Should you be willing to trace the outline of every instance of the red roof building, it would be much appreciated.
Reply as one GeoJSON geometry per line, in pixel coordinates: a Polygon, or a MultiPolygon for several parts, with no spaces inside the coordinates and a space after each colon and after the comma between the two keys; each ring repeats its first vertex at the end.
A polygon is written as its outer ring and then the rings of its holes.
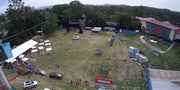
{"type": "Polygon", "coordinates": [[[151,34],[153,34],[163,38],[167,40],[173,41],[179,39],[180,41],[180,27],[178,27],[172,24],[171,22],[167,21],[159,21],[154,18],[148,18],[136,17],[136,19],[140,20],[141,24],[141,29],[151,34]]]}

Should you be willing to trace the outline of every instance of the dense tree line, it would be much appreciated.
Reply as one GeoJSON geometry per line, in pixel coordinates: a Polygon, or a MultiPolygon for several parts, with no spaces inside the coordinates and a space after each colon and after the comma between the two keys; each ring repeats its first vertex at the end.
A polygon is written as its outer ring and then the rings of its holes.
{"type": "Polygon", "coordinates": [[[37,27],[22,34],[7,40],[5,42],[9,41],[13,44],[17,44],[22,43],[22,42],[36,34],[36,31],[42,29],[45,34],[50,34],[54,32],[61,24],[65,27],[69,26],[68,22],[70,21],[68,20],[74,21],[78,21],[83,14],[85,14],[86,18],[86,26],[90,26],[92,27],[97,26],[101,27],[105,26],[105,22],[110,21],[117,22],[119,26],[118,27],[117,29],[121,28],[124,29],[129,29],[133,30],[140,29],[140,25],[139,23],[135,21],[133,17],[137,16],[146,17],[151,17],[164,21],[171,21],[174,25],[179,25],[180,19],[180,13],[167,10],[163,9],[157,9],[148,7],[140,6],[136,6],[132,7],[124,5],[83,5],[81,2],[77,1],[73,1],[69,3],[71,4],[62,4],[54,5],[53,8],[42,10],[36,10],[35,11],[33,7],[24,6],[24,2],[21,0],[9,0],[9,6],[7,9],[6,14],[4,14],[0,15],[0,23],[5,22],[6,29],[9,31],[7,37],[9,37],[24,31],[25,30],[43,22],[46,21],[44,24],[37,27]]]}
{"type": "Polygon", "coordinates": [[[163,21],[169,21],[173,23],[175,25],[180,27],[180,14],[179,12],[171,11],[167,9],[159,9],[150,7],[142,6],[135,6],[119,5],[108,5],[104,7],[108,8],[110,7],[112,8],[116,11],[121,11],[119,12],[124,11],[125,11],[129,13],[129,14],[133,16],[148,17],[152,17],[158,20],[163,21]]]}
{"type": "Polygon", "coordinates": [[[86,16],[86,26],[105,26],[105,22],[108,21],[115,21],[119,23],[120,24],[119,28],[128,29],[140,29],[139,24],[138,22],[134,22],[134,18],[131,18],[136,16],[145,17],[152,17],[158,19],[156,20],[165,21],[169,21],[173,23],[175,25],[180,26],[180,13],[171,11],[166,9],[158,9],[149,7],[141,6],[133,6],[133,7],[125,5],[83,5],[78,1],[72,1],[71,3],[77,2],[79,3],[75,5],[81,7],[80,9],[75,8],[71,5],[73,4],[60,5],[56,5],[50,10],[54,11],[57,10],[62,13],[56,13],[54,12],[57,16],[61,18],[59,23],[64,24],[66,25],[69,18],[73,19],[71,18],[78,20],[79,19],[77,16],[80,16],[83,12],[86,16]],[[121,17],[122,14],[124,18],[119,18],[117,17],[121,17]],[[73,18],[73,15],[77,15],[75,18],[73,18]],[[75,12],[81,13],[79,14],[73,13],[75,12]],[[66,6],[66,8],[63,7],[66,6]],[[116,20],[119,19],[121,20],[116,20]]]}

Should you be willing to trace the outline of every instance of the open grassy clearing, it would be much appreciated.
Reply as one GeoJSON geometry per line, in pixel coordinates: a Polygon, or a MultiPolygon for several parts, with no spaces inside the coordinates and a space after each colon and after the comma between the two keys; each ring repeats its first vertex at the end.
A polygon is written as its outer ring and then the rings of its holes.
{"type": "MultiPolygon", "coordinates": [[[[49,36],[46,36],[42,39],[49,39],[52,44],[52,49],[51,53],[47,53],[43,56],[37,56],[37,61],[32,64],[36,64],[36,68],[44,70],[49,74],[51,72],[58,72],[63,74],[64,76],[63,80],[52,79],[47,76],[41,76],[33,74],[27,75],[26,76],[22,75],[17,79],[11,82],[11,85],[17,88],[17,90],[22,90],[22,82],[29,80],[37,80],[39,83],[39,87],[31,90],[41,90],[44,88],[49,88],[55,90],[82,90],[85,88],[88,90],[94,90],[94,78],[101,78],[112,79],[117,88],[122,89],[143,89],[147,90],[146,77],[144,68],[143,68],[134,62],[129,58],[128,47],[133,46],[138,48],[145,52],[147,57],[150,59],[149,65],[158,68],[167,68],[169,69],[180,68],[179,63],[180,63],[179,59],[180,57],[179,53],[180,48],[177,44],[168,53],[164,54],[159,54],[162,56],[158,57],[153,55],[143,49],[147,47],[143,44],[142,44],[139,38],[140,35],[118,35],[117,34],[112,48],[111,46],[110,48],[108,40],[113,36],[110,34],[105,34],[101,33],[100,35],[91,35],[89,31],[88,31],[81,35],[76,33],[71,33],[67,35],[63,35],[61,32],[57,32],[49,36]],[[109,65],[110,67],[109,75],[107,77],[99,75],[99,71],[100,65],[109,65]],[[75,83],[76,78],[81,78],[82,80],[78,89],[75,84],[71,85],[70,82],[71,77],[75,83]],[[102,48],[103,50],[102,55],[95,55],[95,48],[102,48]],[[80,40],[72,40],[72,37],[76,35],[80,35],[80,40]],[[90,82],[87,86],[83,81],[87,79],[90,82]],[[120,43],[118,39],[120,37],[126,40],[120,43]],[[54,64],[59,64],[61,68],[59,68],[54,64]],[[95,62],[95,64],[91,64],[88,62],[95,62]],[[125,58],[128,61],[124,61],[125,58]],[[47,67],[50,66],[50,68],[47,67]]],[[[17,74],[16,69],[3,69],[9,80],[17,74]]]]}

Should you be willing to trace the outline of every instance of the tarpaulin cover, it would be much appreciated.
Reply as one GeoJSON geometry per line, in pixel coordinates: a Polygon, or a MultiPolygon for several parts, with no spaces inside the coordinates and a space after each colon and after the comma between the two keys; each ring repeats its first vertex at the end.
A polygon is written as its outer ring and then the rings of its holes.
{"type": "Polygon", "coordinates": [[[29,64],[26,68],[30,70],[34,69],[35,66],[37,66],[33,64],[29,64]]]}
{"type": "Polygon", "coordinates": [[[96,51],[101,52],[102,52],[102,49],[100,48],[96,48],[96,51]]]}
{"type": "Polygon", "coordinates": [[[137,32],[133,30],[127,30],[123,29],[123,33],[127,34],[125,33],[130,34],[137,34],[137,32]]]}
{"type": "Polygon", "coordinates": [[[119,41],[121,42],[125,41],[121,38],[119,38],[119,41]]]}

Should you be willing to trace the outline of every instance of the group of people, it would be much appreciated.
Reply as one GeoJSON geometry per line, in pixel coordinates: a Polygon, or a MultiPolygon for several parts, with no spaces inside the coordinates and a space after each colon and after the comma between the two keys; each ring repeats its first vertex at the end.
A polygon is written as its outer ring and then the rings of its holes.
{"type": "MultiPolygon", "coordinates": [[[[81,78],[78,79],[77,77],[75,84],[76,82],[76,85],[78,88],[81,82],[81,78]]],[[[73,79],[71,77],[70,82],[72,86],[73,84],[73,79]]],[[[88,84],[88,81],[86,80],[83,82],[86,84],[88,84]]]]}

